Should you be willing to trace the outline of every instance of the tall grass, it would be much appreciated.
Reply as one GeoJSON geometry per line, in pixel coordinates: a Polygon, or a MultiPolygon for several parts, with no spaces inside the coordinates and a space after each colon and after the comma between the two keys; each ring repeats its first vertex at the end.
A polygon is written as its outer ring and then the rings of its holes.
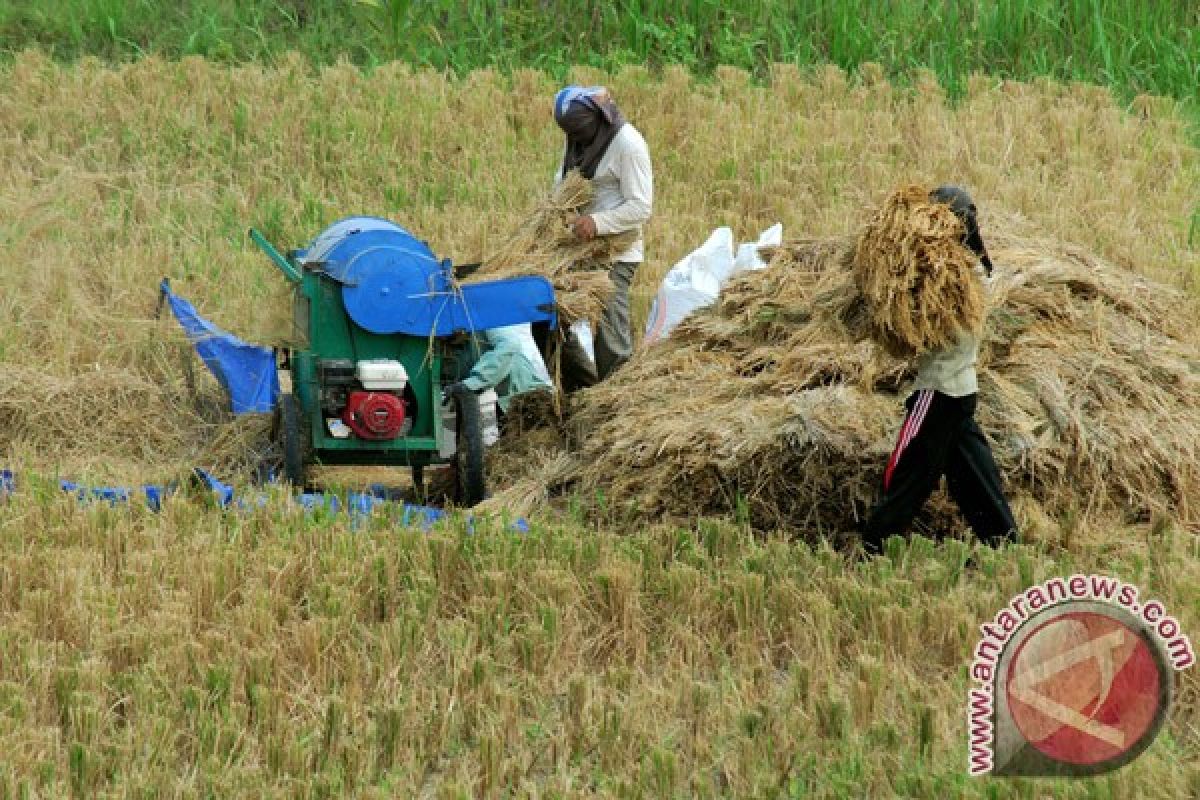
{"type": "Polygon", "coordinates": [[[1195,537],[1164,525],[1153,540],[1080,542],[1071,553],[1023,549],[982,553],[977,568],[964,569],[965,548],[917,540],[868,567],[854,566],[832,550],[758,538],[734,523],[704,523],[695,530],[595,531],[568,517],[540,522],[520,537],[489,524],[468,535],[459,519],[427,535],[394,527],[393,519],[351,529],[343,519],[308,517],[275,504],[236,515],[173,499],[158,516],[140,509],[78,508],[72,498],[29,489],[0,507],[0,642],[0,797],[333,797],[890,798],[1184,798],[1200,791],[1196,669],[1183,674],[1175,714],[1151,750],[1118,773],[1087,781],[999,781],[967,779],[964,724],[968,658],[983,621],[1031,582],[1076,572],[1116,572],[1162,600],[1189,632],[1200,626],[1200,578],[1195,537]]]}
{"type": "Polygon", "coordinates": [[[626,64],[678,64],[705,73],[724,63],[765,74],[770,63],[835,64],[849,70],[865,62],[879,62],[894,77],[917,65],[933,69],[953,93],[961,90],[972,71],[1020,79],[1043,76],[1113,85],[1129,96],[1142,92],[1194,98],[1200,81],[1200,5],[1173,0],[900,0],[864,3],[845,0],[799,3],[786,1],[666,0],[355,0],[183,0],[174,4],[137,0],[54,0],[40,4],[1,0],[0,5],[0,49],[11,52],[37,43],[67,60],[90,54],[118,60],[153,53],[171,57],[193,54],[229,61],[272,59],[289,50],[300,51],[316,63],[331,63],[342,57],[364,66],[392,59],[463,72],[486,66],[532,66],[562,74],[573,64],[609,69],[626,64]]]}

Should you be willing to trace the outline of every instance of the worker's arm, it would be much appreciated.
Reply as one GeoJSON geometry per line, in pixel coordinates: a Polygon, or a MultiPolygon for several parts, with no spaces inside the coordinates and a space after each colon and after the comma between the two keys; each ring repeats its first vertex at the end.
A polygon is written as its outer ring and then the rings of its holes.
{"type": "Polygon", "coordinates": [[[480,391],[497,386],[507,378],[511,372],[513,365],[513,361],[519,351],[519,345],[515,345],[509,341],[504,341],[500,345],[490,349],[482,355],[472,368],[469,375],[462,383],[471,391],[480,391]]]}
{"type": "Polygon", "coordinates": [[[653,177],[650,155],[643,141],[639,138],[629,146],[624,147],[617,157],[617,171],[621,193],[624,199],[622,204],[610,210],[591,213],[598,235],[609,235],[622,233],[640,227],[650,219],[652,211],[653,177]]]}

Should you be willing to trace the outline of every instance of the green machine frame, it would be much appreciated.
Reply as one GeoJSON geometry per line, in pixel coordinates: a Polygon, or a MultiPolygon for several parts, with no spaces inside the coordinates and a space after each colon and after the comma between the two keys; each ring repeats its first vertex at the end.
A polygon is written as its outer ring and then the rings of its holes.
{"type": "Polygon", "coordinates": [[[424,338],[400,334],[377,334],[358,327],[343,309],[341,284],[319,270],[307,268],[274,248],[257,230],[251,229],[250,236],[294,285],[293,347],[286,356],[292,379],[292,393],[297,403],[305,447],[304,461],[324,465],[372,465],[421,467],[449,462],[440,456],[444,443],[440,409],[443,383],[458,379],[462,353],[471,345],[470,336],[459,342],[434,336],[424,338]],[[318,359],[347,359],[353,361],[384,358],[398,360],[408,372],[407,396],[415,408],[412,427],[404,437],[382,441],[334,437],[327,431],[321,408],[318,359]]]}

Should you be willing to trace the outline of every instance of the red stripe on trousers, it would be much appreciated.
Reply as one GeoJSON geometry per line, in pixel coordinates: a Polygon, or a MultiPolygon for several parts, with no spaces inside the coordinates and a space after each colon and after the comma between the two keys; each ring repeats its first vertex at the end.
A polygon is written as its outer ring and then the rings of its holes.
{"type": "Polygon", "coordinates": [[[885,470],[884,481],[885,492],[889,487],[893,474],[903,452],[919,432],[932,398],[932,390],[920,390],[912,411],[907,416],[885,470]]]}

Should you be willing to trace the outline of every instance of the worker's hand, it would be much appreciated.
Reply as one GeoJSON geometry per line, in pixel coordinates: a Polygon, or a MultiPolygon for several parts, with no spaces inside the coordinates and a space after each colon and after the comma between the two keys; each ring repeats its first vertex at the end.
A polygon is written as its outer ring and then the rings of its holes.
{"type": "Polygon", "coordinates": [[[443,387],[442,392],[442,402],[446,403],[459,394],[468,391],[465,382],[459,381],[443,387]]]}
{"type": "Polygon", "coordinates": [[[576,236],[584,241],[589,241],[596,237],[597,233],[596,223],[590,215],[581,215],[575,219],[572,225],[573,230],[576,236]]]}

